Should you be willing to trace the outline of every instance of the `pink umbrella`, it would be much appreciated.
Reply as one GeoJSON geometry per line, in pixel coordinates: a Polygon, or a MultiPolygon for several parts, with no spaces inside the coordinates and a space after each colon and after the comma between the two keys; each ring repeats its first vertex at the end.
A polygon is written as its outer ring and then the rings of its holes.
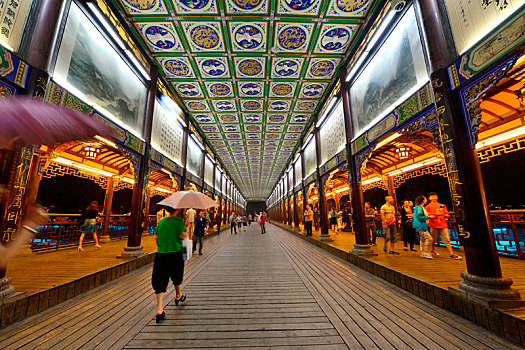
{"type": "Polygon", "coordinates": [[[42,101],[25,97],[18,97],[6,102],[0,103],[0,149],[7,148],[19,148],[26,145],[43,144],[50,145],[75,140],[87,140],[98,134],[102,136],[107,135],[111,135],[112,131],[110,127],[100,121],[79,112],[58,107],[42,101]]]}
{"type": "Polygon", "coordinates": [[[216,202],[204,194],[199,192],[191,191],[179,191],[172,195],[159,202],[158,205],[162,205],[171,207],[177,209],[183,208],[206,209],[213,207],[217,207],[218,205],[216,202]]]}

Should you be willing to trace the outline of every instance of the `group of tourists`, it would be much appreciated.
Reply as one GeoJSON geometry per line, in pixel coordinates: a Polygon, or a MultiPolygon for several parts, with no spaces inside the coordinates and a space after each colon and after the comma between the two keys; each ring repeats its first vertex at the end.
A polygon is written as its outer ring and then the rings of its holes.
{"type": "Polygon", "coordinates": [[[262,234],[266,233],[265,224],[268,218],[266,212],[261,212],[258,214],[238,215],[234,212],[232,212],[227,221],[231,224],[230,228],[231,234],[237,234],[237,229],[240,231],[246,231],[247,226],[251,225],[252,221],[257,221],[260,226],[262,234]]]}
{"type": "MultiPolygon", "coordinates": [[[[396,215],[396,209],[393,196],[385,196],[385,203],[380,210],[381,223],[384,234],[384,251],[392,255],[400,255],[395,249],[395,243],[397,242],[398,228],[398,223],[402,231],[405,250],[418,251],[414,248],[419,236],[420,256],[424,258],[432,259],[440,255],[435,249],[436,244],[440,238],[447,248],[449,258],[457,260],[462,260],[461,256],[454,254],[451,244],[447,220],[450,216],[446,206],[438,202],[438,194],[431,192],[428,199],[422,195],[416,197],[415,202],[415,208],[412,201],[404,199],[403,204],[399,210],[400,218],[399,222],[396,215]]],[[[377,233],[376,218],[377,212],[371,207],[369,202],[365,202],[365,207],[366,229],[369,236],[369,243],[375,246],[377,233]]]]}
{"type": "MultiPolygon", "coordinates": [[[[318,224],[319,218],[317,207],[314,208],[313,204],[308,204],[305,209],[303,213],[304,231],[304,236],[312,236],[312,231],[315,224],[315,230],[318,230],[319,226],[318,224]]],[[[337,234],[339,234],[339,227],[338,220],[342,213],[336,211],[336,207],[332,207],[328,215],[329,224],[332,230],[337,234]]]]}

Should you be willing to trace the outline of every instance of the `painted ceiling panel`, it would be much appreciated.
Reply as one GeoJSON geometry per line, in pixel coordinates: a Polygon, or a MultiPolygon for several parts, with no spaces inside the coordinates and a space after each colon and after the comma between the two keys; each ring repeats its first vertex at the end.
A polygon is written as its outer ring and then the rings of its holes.
{"type": "Polygon", "coordinates": [[[138,39],[161,69],[161,73],[171,85],[171,90],[183,101],[185,109],[208,140],[214,151],[228,170],[242,193],[247,197],[265,198],[269,196],[308,125],[326,97],[341,65],[362,34],[364,24],[379,6],[379,0],[112,0],[126,17],[138,39]]]}

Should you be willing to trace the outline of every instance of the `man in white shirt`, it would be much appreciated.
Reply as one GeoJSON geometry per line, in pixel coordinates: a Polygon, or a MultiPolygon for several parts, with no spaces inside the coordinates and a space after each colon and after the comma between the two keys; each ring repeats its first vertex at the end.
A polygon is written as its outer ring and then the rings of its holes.
{"type": "Polygon", "coordinates": [[[186,212],[186,221],[187,223],[189,236],[190,240],[193,238],[193,233],[195,226],[195,220],[196,212],[193,208],[189,208],[186,212]]]}
{"type": "Polygon", "coordinates": [[[389,254],[396,255],[400,254],[394,250],[394,246],[397,241],[396,215],[396,210],[394,204],[394,200],[393,196],[388,196],[384,198],[386,202],[381,208],[381,217],[383,225],[383,229],[385,234],[385,240],[384,251],[387,252],[388,242],[390,242],[390,247],[389,254]]]}

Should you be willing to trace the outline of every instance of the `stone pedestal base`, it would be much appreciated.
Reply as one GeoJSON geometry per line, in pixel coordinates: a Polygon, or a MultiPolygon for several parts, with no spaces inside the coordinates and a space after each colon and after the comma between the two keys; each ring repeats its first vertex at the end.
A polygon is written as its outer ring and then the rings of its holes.
{"type": "Polygon", "coordinates": [[[108,235],[104,235],[106,236],[100,236],[99,239],[99,243],[107,243],[111,242],[110,236],[108,235]]]}
{"type": "Polygon", "coordinates": [[[371,244],[356,244],[358,243],[354,244],[354,248],[352,249],[351,253],[361,256],[377,256],[378,254],[374,251],[370,245],[371,244]]]}
{"type": "Polygon", "coordinates": [[[318,240],[324,242],[333,242],[333,240],[330,235],[331,234],[322,234],[320,235],[318,240]]]}
{"type": "Polygon", "coordinates": [[[131,247],[126,246],[123,248],[123,252],[121,254],[118,258],[127,259],[132,259],[145,255],[142,244],[141,246],[131,247]]]}
{"type": "Polygon", "coordinates": [[[13,278],[9,277],[5,277],[1,279],[0,280],[0,305],[14,301],[22,298],[25,297],[25,293],[21,292],[16,292],[16,290],[11,284],[13,280],[13,278]]]}
{"type": "Polygon", "coordinates": [[[465,271],[460,274],[463,279],[463,281],[459,283],[459,289],[449,288],[451,292],[462,296],[467,299],[475,301],[492,307],[505,306],[510,306],[514,305],[519,306],[524,305],[525,303],[521,298],[519,291],[511,288],[512,280],[508,278],[495,278],[472,275],[465,271]]]}

